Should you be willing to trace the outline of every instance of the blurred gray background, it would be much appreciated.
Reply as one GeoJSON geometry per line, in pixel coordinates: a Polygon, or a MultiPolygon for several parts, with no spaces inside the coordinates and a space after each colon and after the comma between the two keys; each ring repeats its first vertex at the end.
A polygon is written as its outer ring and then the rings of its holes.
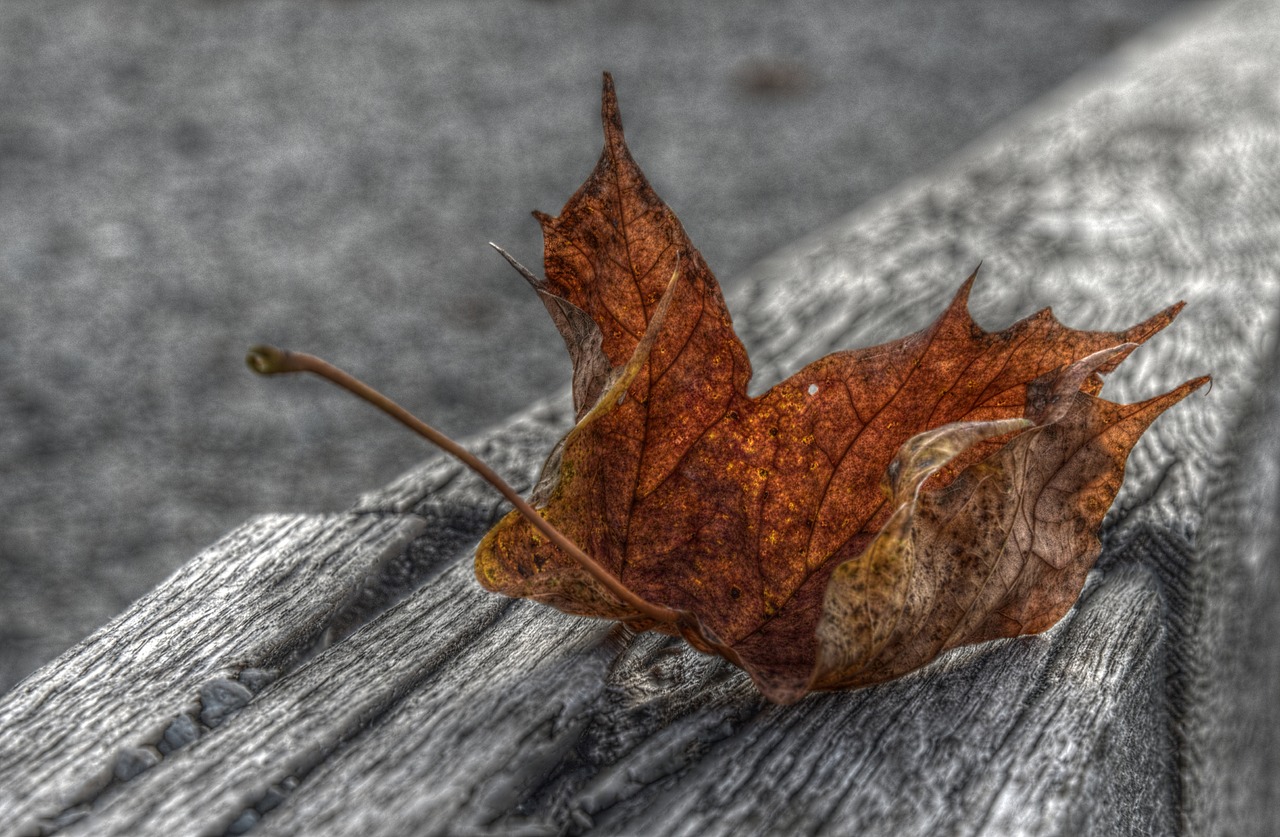
{"type": "Polygon", "coordinates": [[[242,366],[246,347],[263,340],[315,352],[345,366],[459,438],[475,433],[538,397],[566,389],[569,367],[557,334],[525,284],[485,244],[496,240],[532,267],[540,266],[540,237],[529,210],[556,212],[589,172],[599,152],[599,72],[614,72],[632,151],[727,287],[755,260],[845,214],[907,177],[928,171],[975,138],[1182,5],[1174,0],[959,0],[955,2],[748,0],[720,4],[602,0],[184,2],[10,0],[0,5],[0,639],[0,692],[107,620],[205,545],[256,512],[339,510],[420,460],[422,443],[366,407],[313,380],[258,380],[242,366]]]}

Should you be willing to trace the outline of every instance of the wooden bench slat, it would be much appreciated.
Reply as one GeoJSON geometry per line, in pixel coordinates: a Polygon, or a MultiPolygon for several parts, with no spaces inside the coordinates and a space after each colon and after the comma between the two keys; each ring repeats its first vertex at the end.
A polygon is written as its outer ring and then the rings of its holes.
{"type": "MultiPolygon", "coordinates": [[[[350,747],[334,754],[262,825],[267,834],[305,833],[318,821],[350,827],[368,809],[381,812],[376,821],[360,823],[362,834],[393,834],[406,823],[449,823],[443,834],[549,830],[549,823],[595,823],[603,833],[728,834],[752,832],[767,822],[772,833],[819,833],[885,819],[884,833],[929,833],[955,816],[956,803],[1005,815],[1060,795],[1062,782],[1081,784],[1113,810],[1124,810],[1123,791],[1137,789],[1145,799],[1163,792],[1169,733],[1150,711],[1159,678],[1162,604],[1155,579],[1144,569],[1126,566],[1069,620],[1044,637],[968,651],[941,666],[879,689],[811,698],[800,712],[765,705],[740,673],[686,650],[654,657],[661,644],[650,640],[609,671],[605,649],[587,644],[570,625],[554,625],[547,642],[564,630],[568,646],[528,672],[517,656],[534,646],[527,633],[546,628],[546,617],[521,607],[517,652],[506,651],[496,635],[480,668],[460,664],[449,679],[425,683],[350,747]],[[1134,749],[1122,772],[1071,743],[1106,736],[1134,749]],[[594,754],[603,764],[584,764],[578,748],[596,741],[619,752],[594,754]],[[532,802],[538,813],[528,819],[512,812],[532,802]],[[1054,681],[1074,683],[1077,689],[1044,688],[1054,681]]],[[[1164,799],[1162,821],[1171,823],[1170,805],[1164,799]]]]}
{"type": "Polygon", "coordinates": [[[338,515],[274,515],[255,518],[204,551],[130,609],[7,694],[0,705],[0,833],[26,833],[96,795],[113,780],[120,758],[148,758],[135,750],[159,744],[175,717],[199,718],[201,687],[248,669],[280,666],[313,643],[358,591],[373,567],[401,549],[424,525],[416,516],[338,515]]]}

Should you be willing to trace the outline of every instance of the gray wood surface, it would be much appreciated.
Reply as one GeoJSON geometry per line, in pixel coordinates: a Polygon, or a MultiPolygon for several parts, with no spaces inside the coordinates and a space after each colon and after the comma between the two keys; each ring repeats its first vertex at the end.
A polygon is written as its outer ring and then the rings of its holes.
{"type": "Polygon", "coordinates": [[[295,664],[323,635],[338,614],[358,596],[368,574],[423,529],[420,518],[374,514],[322,516],[266,516],[253,520],[201,553],[166,582],[108,625],[8,694],[0,709],[0,828],[15,834],[54,828],[88,810],[82,807],[107,789],[161,761],[162,751],[207,727],[215,727],[277,671],[295,664]]]}
{"type": "MultiPolygon", "coordinates": [[[[213,547],[126,613],[0,701],[0,833],[131,834],[818,834],[1269,834],[1277,780],[1277,493],[1275,321],[1280,305],[1280,13],[1272,3],[1212,5],[1125,50],[1111,67],[1078,82],[944,166],[758,266],[730,305],[757,369],[757,390],[831,349],[881,341],[928,324],[979,258],[987,260],[971,305],[980,324],[996,329],[1047,304],[1074,327],[1121,328],[1181,297],[1189,308],[1108,381],[1107,397],[1135,401],[1208,371],[1215,384],[1160,419],[1133,453],[1125,486],[1105,527],[1103,556],[1076,609],[1046,634],[962,649],[901,680],[860,691],[815,695],[790,708],[766,705],[739,671],[659,636],[619,637],[607,625],[483,593],[471,578],[470,549],[502,507],[472,476],[438,456],[340,516],[259,518],[213,547]]],[[[526,486],[569,419],[567,398],[543,402],[472,445],[501,471],[526,486]]]]}

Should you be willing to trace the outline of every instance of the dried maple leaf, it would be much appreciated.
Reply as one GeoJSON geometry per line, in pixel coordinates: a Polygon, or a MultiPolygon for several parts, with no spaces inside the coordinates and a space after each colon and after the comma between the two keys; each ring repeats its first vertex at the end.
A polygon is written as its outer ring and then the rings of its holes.
{"type": "Polygon", "coordinates": [[[1208,380],[1199,377],[1145,403],[1115,404],[1097,397],[1105,374],[1177,315],[1180,303],[1123,332],[1087,332],[1064,327],[1045,309],[996,334],[981,330],[966,312],[971,275],[940,319],[923,331],[878,347],[830,354],[754,399],[746,393],[751,370],[715,280],[670,209],[655,195],[625,145],[612,81],[606,74],[602,110],[606,147],[593,173],[556,218],[539,214],[545,238],[545,281],[509,258],[538,292],[572,357],[576,424],[551,453],[529,504],[478,459],[394,403],[317,358],[259,346],[247,358],[256,372],[315,372],[365,398],[476,469],[516,506],[476,548],[476,577],[489,590],[543,601],[567,612],[619,620],[636,630],[659,629],[741,666],[769,699],[785,704],[813,690],[861,686],[901,676],[955,646],[1045,630],[1070,610],[1100,549],[1097,531],[1120,486],[1128,453],[1150,421],[1208,380]]]}
{"type": "Polygon", "coordinates": [[[476,574],[486,589],[545,602],[568,612],[619,620],[635,629],[671,632],[742,667],[771,701],[791,702],[811,690],[860,686],[903,675],[954,646],[1045,630],[1070,610],[1100,549],[1096,533],[1120,485],[1128,452],[1152,419],[1208,380],[1198,378],[1150,401],[1122,406],[1100,399],[1101,379],[1133,349],[1175,318],[1181,303],[1124,332],[1086,332],[1063,327],[1046,309],[996,334],[981,330],[966,312],[971,276],[941,317],[925,330],[885,345],[829,355],[754,399],[746,393],[751,369],[714,278],[670,209],[654,193],[626,147],[612,81],[606,74],[603,99],[604,151],[593,173],[556,218],[538,214],[545,237],[545,281],[522,269],[552,315],[573,357],[576,424],[552,453],[531,499],[539,514],[596,560],[597,568],[567,553],[518,510],[501,519],[476,550],[476,574]]]}

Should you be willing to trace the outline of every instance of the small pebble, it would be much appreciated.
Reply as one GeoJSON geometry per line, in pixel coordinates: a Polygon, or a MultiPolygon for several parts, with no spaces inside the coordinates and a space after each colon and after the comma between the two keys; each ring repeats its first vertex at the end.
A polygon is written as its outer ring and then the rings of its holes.
{"type": "Polygon", "coordinates": [[[226,833],[232,835],[238,835],[246,833],[255,826],[260,819],[258,812],[252,809],[247,809],[229,826],[226,833]]]}
{"type": "Polygon", "coordinates": [[[113,773],[116,779],[122,782],[127,782],[159,763],[161,757],[158,751],[149,747],[138,747],[122,750],[117,757],[113,773]]]}
{"type": "Polygon", "coordinates": [[[272,810],[285,800],[285,794],[281,789],[275,786],[271,786],[254,807],[259,813],[264,814],[272,810]]]}
{"type": "Polygon", "coordinates": [[[257,668],[249,668],[240,672],[237,678],[239,682],[247,687],[252,693],[256,695],[267,685],[276,679],[276,673],[271,671],[257,668]]]}
{"type": "Polygon", "coordinates": [[[176,717],[166,729],[158,746],[159,752],[164,756],[193,742],[198,738],[200,733],[199,728],[193,718],[185,713],[176,717]]]}
{"type": "Polygon", "coordinates": [[[235,714],[251,700],[252,692],[245,685],[227,678],[215,678],[204,685],[200,691],[202,709],[200,720],[211,728],[215,728],[235,714]]]}

